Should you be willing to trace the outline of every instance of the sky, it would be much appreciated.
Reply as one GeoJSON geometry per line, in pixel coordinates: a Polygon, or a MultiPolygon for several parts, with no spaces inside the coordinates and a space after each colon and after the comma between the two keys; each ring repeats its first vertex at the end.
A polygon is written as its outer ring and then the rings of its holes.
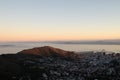
{"type": "Polygon", "coordinates": [[[48,41],[67,40],[84,40],[113,39],[120,39],[120,0],[0,0],[0,41],[48,41]]]}

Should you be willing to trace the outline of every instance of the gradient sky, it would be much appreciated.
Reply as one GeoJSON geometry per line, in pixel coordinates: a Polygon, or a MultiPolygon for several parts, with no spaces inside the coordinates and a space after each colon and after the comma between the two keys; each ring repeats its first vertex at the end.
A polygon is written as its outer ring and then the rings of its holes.
{"type": "Polygon", "coordinates": [[[0,0],[0,41],[36,41],[63,40],[87,40],[106,39],[120,39],[120,0],[0,0]]]}

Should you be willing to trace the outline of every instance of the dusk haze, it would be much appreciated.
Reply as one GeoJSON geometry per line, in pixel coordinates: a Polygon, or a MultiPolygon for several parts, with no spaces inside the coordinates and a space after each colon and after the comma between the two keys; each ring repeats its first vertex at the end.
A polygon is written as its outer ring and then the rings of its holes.
{"type": "Polygon", "coordinates": [[[120,0],[0,0],[0,80],[120,80],[120,0]]]}
{"type": "Polygon", "coordinates": [[[120,39],[120,0],[0,0],[0,41],[57,41],[76,40],[95,40],[114,39],[120,39]]]}

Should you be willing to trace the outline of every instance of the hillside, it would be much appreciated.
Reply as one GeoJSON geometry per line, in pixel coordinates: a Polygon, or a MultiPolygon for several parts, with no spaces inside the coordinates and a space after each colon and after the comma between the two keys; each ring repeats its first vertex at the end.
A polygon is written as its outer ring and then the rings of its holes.
{"type": "Polygon", "coordinates": [[[30,49],[28,49],[18,52],[18,54],[26,54],[35,55],[49,57],[73,57],[77,54],[73,53],[75,52],[67,51],[60,49],[48,46],[43,46],[45,47],[38,47],[30,49]]]}
{"type": "Polygon", "coordinates": [[[98,52],[94,53],[93,52],[82,54],[77,54],[69,51],[65,51],[57,48],[54,48],[49,46],[45,46],[43,47],[39,47],[31,49],[27,49],[19,52],[15,54],[6,54],[0,55],[0,80],[119,80],[120,78],[120,53],[114,54],[116,53],[111,54],[107,54],[102,52],[98,52]]]}

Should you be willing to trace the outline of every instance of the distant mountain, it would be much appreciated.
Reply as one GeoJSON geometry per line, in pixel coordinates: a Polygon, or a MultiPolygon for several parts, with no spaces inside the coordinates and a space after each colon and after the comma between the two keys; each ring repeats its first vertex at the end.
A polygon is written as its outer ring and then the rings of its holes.
{"type": "Polygon", "coordinates": [[[62,44],[96,44],[109,45],[120,45],[120,39],[112,39],[110,40],[92,40],[88,41],[90,40],[84,41],[55,41],[51,43],[62,44]]]}

